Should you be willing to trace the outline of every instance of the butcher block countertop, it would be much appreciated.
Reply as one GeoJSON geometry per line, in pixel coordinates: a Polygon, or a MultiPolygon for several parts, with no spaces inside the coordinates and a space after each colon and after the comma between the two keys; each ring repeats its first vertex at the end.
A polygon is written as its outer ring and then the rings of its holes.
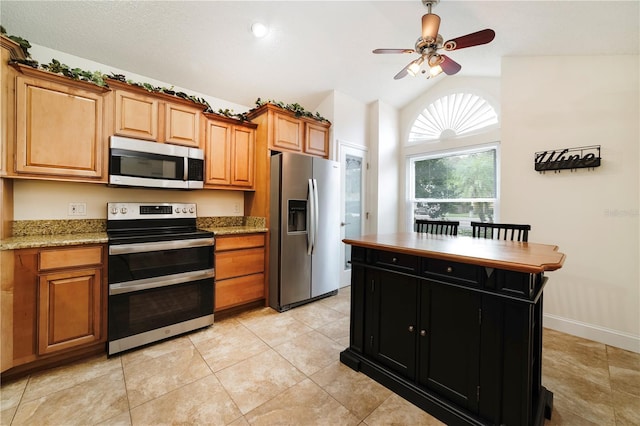
{"type": "Polygon", "coordinates": [[[383,234],[367,235],[352,239],[343,239],[344,243],[355,246],[452,261],[506,270],[529,273],[538,273],[546,271],[553,271],[561,268],[565,260],[565,254],[558,252],[558,246],[553,245],[512,241],[496,240],[459,236],[436,235],[412,232],[408,233],[383,234]]]}

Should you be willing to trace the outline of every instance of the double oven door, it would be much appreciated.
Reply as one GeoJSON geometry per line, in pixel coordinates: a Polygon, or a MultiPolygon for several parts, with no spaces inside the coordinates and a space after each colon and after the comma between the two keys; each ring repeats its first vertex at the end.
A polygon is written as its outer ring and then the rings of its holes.
{"type": "Polygon", "coordinates": [[[150,242],[140,242],[129,244],[117,244],[117,240],[110,241],[108,266],[109,274],[109,336],[108,351],[109,355],[209,325],[213,323],[214,293],[214,238],[197,238],[150,242]]]}

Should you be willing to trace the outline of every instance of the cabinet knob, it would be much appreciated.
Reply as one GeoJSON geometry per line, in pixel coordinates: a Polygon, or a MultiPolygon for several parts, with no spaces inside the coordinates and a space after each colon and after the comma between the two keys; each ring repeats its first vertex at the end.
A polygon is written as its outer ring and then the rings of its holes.
{"type": "Polygon", "coordinates": [[[426,330],[421,330],[420,332],[420,336],[425,337],[427,333],[426,330]]]}
{"type": "Polygon", "coordinates": [[[409,333],[410,332],[414,332],[414,326],[410,325],[408,328],[409,333]]]}
{"type": "Polygon", "coordinates": [[[392,258],[392,263],[397,263],[398,259],[395,257],[392,258]]]}
{"type": "Polygon", "coordinates": [[[453,268],[450,266],[448,266],[446,270],[447,273],[449,273],[453,272],[453,268]]]}

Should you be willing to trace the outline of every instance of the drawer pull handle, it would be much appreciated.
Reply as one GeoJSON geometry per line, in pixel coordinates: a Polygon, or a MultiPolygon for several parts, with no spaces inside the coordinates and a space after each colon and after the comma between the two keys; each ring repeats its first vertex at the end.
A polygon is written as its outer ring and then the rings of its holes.
{"type": "Polygon", "coordinates": [[[427,333],[426,330],[421,330],[420,332],[420,336],[425,337],[427,333]]]}
{"type": "Polygon", "coordinates": [[[447,273],[449,273],[453,272],[453,268],[450,266],[448,266],[446,270],[447,273]]]}
{"type": "Polygon", "coordinates": [[[409,333],[410,332],[413,332],[414,330],[414,326],[410,325],[408,328],[409,333]]]}

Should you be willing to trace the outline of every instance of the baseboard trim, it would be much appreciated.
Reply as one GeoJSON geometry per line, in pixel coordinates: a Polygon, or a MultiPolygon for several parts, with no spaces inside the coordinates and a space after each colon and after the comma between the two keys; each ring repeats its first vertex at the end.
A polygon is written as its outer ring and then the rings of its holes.
{"type": "Polygon", "coordinates": [[[544,314],[544,327],[587,339],[592,340],[608,345],[638,353],[640,353],[640,336],[638,336],[574,320],[557,316],[552,314],[544,314]]]}

